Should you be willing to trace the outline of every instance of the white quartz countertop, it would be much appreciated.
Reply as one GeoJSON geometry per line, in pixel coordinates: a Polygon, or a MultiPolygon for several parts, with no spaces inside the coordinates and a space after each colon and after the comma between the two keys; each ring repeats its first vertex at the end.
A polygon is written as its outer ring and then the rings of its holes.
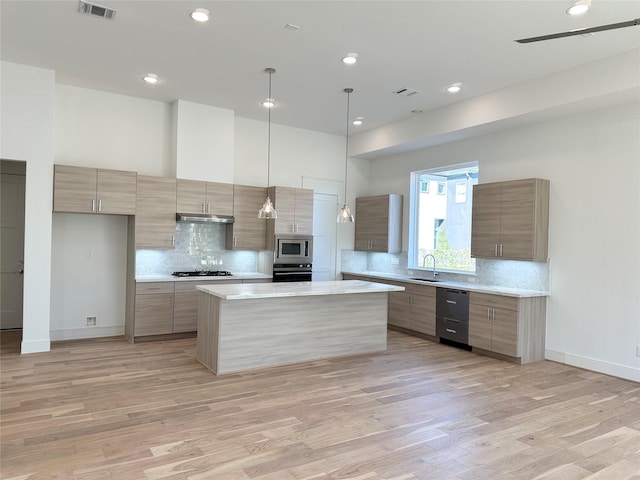
{"type": "Polygon", "coordinates": [[[196,288],[201,291],[225,300],[240,300],[266,298],[333,295],[373,293],[378,293],[394,291],[403,291],[405,287],[357,280],[347,280],[344,281],[285,282],[279,283],[243,284],[201,285],[196,288]]]}
{"type": "Polygon", "coordinates": [[[140,275],[135,277],[135,281],[139,283],[154,282],[173,282],[196,281],[208,281],[243,280],[241,281],[256,279],[272,279],[271,275],[259,273],[234,273],[230,276],[206,276],[184,277],[177,277],[170,275],[140,275]]]}
{"type": "Polygon", "coordinates": [[[371,271],[359,272],[350,272],[344,271],[343,274],[349,274],[369,277],[373,280],[377,279],[401,281],[414,284],[458,289],[481,293],[496,294],[521,298],[534,297],[549,296],[549,292],[514,288],[499,286],[495,286],[472,283],[462,282],[442,281],[432,282],[421,280],[415,280],[412,276],[371,271]]]}

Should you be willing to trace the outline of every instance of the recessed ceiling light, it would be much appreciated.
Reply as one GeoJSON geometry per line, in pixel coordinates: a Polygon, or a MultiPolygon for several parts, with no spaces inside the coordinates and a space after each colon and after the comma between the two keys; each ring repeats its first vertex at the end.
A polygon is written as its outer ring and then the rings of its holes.
{"type": "Polygon", "coordinates": [[[342,58],[342,62],[349,65],[354,64],[357,62],[358,53],[349,53],[344,57],[342,58]]]}
{"type": "Polygon", "coordinates": [[[573,6],[569,7],[566,11],[567,14],[575,16],[576,15],[580,15],[586,13],[589,9],[591,5],[591,0],[577,0],[573,6]]]}
{"type": "Polygon", "coordinates": [[[458,82],[451,84],[450,86],[446,88],[446,91],[450,93],[458,93],[461,89],[462,83],[458,82]]]}
{"type": "Polygon", "coordinates": [[[352,124],[356,126],[359,126],[363,124],[363,118],[365,117],[360,116],[358,117],[357,117],[353,120],[352,124]]]}
{"type": "Polygon", "coordinates": [[[194,21],[203,23],[209,21],[210,17],[210,13],[209,10],[202,8],[196,8],[190,15],[191,19],[195,20],[194,21]]]}
{"type": "Polygon", "coordinates": [[[267,98],[260,104],[264,107],[267,108],[271,108],[275,106],[276,104],[274,98],[267,98]]]}
{"type": "Polygon", "coordinates": [[[157,84],[159,81],[159,79],[157,75],[153,73],[147,73],[143,78],[144,81],[150,84],[157,84]]]}

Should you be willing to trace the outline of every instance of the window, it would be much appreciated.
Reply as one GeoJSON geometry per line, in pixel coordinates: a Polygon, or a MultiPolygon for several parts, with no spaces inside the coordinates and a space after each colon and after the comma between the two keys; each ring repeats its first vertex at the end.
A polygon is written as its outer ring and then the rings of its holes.
{"type": "Polygon", "coordinates": [[[472,186],[478,183],[478,163],[472,163],[442,168],[412,172],[411,177],[409,245],[409,260],[408,264],[410,268],[424,268],[423,260],[427,254],[433,254],[436,258],[437,270],[475,272],[475,259],[470,258],[472,199],[470,194],[472,186]],[[430,195],[424,188],[432,182],[435,182],[434,195],[430,195]]]}
{"type": "Polygon", "coordinates": [[[429,193],[429,181],[421,181],[420,184],[420,191],[423,193],[429,193]]]}
{"type": "Polygon", "coordinates": [[[466,196],[467,190],[467,183],[465,182],[456,182],[455,191],[455,203],[464,203],[466,202],[467,194],[466,196]]]}

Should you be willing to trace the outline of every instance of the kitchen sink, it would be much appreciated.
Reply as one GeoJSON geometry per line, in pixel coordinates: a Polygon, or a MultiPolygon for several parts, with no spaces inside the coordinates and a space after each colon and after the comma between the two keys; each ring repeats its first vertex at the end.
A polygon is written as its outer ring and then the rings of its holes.
{"type": "Polygon", "coordinates": [[[415,280],[420,281],[434,283],[440,282],[440,280],[434,279],[420,278],[416,277],[412,277],[411,280],[415,280]]]}

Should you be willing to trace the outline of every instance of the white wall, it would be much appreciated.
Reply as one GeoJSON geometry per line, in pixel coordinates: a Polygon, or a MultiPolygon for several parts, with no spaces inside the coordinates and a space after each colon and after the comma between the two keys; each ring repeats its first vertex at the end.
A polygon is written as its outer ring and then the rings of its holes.
{"type": "Polygon", "coordinates": [[[175,176],[175,163],[172,157],[171,133],[173,128],[171,105],[165,103],[66,85],[56,84],[55,92],[55,163],[62,164],[122,170],[132,170],[144,175],[175,176]]]}
{"type": "MultiPolygon", "coordinates": [[[[306,176],[330,180],[342,180],[344,176],[344,137],[275,124],[271,124],[271,152],[270,185],[302,187],[302,177],[306,176]]],[[[235,130],[234,183],[248,185],[267,186],[267,165],[268,123],[240,117],[236,117],[235,130]]]]}
{"type": "MultiPolygon", "coordinates": [[[[636,346],[640,343],[640,102],[597,110],[403,154],[377,159],[371,163],[371,193],[395,192],[404,194],[407,208],[410,171],[478,160],[480,183],[530,177],[548,178],[551,182],[550,213],[550,292],[547,317],[547,358],[640,381],[640,358],[636,357],[636,346]]],[[[409,227],[405,211],[405,239],[409,227]]]]}
{"type": "Polygon", "coordinates": [[[49,333],[51,270],[51,224],[54,146],[54,71],[5,62],[0,62],[0,158],[26,161],[25,222],[25,254],[23,332],[22,353],[48,351],[50,344],[49,333]]]}
{"type": "Polygon", "coordinates": [[[51,308],[51,340],[55,340],[124,335],[125,298],[127,250],[127,217],[113,215],[67,214],[55,213],[53,217],[52,243],[53,247],[52,265],[51,308]],[[96,326],[86,326],[86,316],[96,316],[96,326]]]}
{"type": "Polygon", "coordinates": [[[179,100],[173,103],[174,112],[176,139],[176,174],[178,178],[194,179],[227,183],[233,183],[234,169],[234,112],[230,110],[179,100]]]}

